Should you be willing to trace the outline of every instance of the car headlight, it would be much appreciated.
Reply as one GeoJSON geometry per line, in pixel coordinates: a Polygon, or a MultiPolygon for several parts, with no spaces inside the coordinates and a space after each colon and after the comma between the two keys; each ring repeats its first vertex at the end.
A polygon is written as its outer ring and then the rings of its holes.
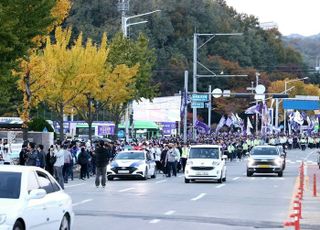
{"type": "Polygon", "coordinates": [[[254,164],[255,160],[252,158],[248,158],[248,166],[252,166],[254,164]]]}
{"type": "Polygon", "coordinates": [[[145,164],[139,164],[139,165],[134,168],[136,168],[141,171],[144,171],[145,169],[145,164]]]}
{"type": "Polygon", "coordinates": [[[187,165],[193,165],[193,162],[191,161],[187,161],[187,165]]]}
{"type": "Polygon", "coordinates": [[[276,165],[281,166],[283,162],[284,161],[280,158],[276,158],[274,161],[276,165]]]}
{"type": "Polygon", "coordinates": [[[213,161],[212,164],[214,166],[219,166],[220,164],[220,162],[213,161]]]}
{"type": "Polygon", "coordinates": [[[6,214],[0,214],[0,225],[4,223],[5,223],[7,216],[6,214]]]}

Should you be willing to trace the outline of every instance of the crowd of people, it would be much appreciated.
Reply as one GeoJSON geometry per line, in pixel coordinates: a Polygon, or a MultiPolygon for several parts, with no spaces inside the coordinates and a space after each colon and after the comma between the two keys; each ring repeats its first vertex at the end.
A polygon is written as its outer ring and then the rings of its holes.
{"type": "MultiPolygon", "coordinates": [[[[42,144],[37,145],[32,142],[23,144],[19,157],[19,164],[23,165],[40,167],[46,170],[55,177],[63,189],[64,184],[74,179],[74,171],[80,171],[78,179],[85,180],[92,176],[96,177],[95,184],[97,187],[106,185],[106,167],[109,161],[113,159],[117,152],[125,150],[144,150],[148,152],[155,161],[158,172],[168,177],[177,176],[178,171],[184,172],[188,156],[190,144],[209,144],[220,145],[230,161],[243,159],[247,152],[254,146],[266,144],[273,145],[283,145],[284,149],[300,149],[304,151],[307,148],[320,148],[320,134],[308,135],[290,135],[288,136],[283,134],[262,136],[256,135],[244,136],[237,133],[218,133],[220,134],[202,135],[195,140],[188,140],[188,143],[184,143],[180,137],[173,136],[160,138],[134,140],[129,143],[123,141],[105,142],[101,140],[95,143],[75,141],[66,141],[62,142],[58,141],[46,151],[42,144]]],[[[6,144],[2,142],[0,156],[3,151],[7,151],[6,144]]],[[[320,152],[319,150],[318,162],[320,167],[320,152]]]]}

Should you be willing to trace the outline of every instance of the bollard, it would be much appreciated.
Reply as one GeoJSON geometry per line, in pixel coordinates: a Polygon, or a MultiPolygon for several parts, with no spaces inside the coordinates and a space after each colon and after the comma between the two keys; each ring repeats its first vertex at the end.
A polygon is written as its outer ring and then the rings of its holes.
{"type": "Polygon", "coordinates": [[[316,179],[316,174],[314,174],[313,177],[313,196],[316,197],[317,196],[317,192],[316,179]]]}
{"type": "Polygon", "coordinates": [[[296,212],[299,219],[302,219],[302,206],[301,201],[294,201],[294,205],[293,210],[296,212]]]}

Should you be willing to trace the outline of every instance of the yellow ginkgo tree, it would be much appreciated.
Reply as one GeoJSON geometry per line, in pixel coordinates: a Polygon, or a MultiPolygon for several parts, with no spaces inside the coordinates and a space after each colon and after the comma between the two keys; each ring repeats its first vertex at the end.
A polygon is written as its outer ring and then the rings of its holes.
{"type": "MultiPolygon", "coordinates": [[[[45,48],[31,56],[30,60],[27,64],[28,76],[30,84],[28,88],[33,92],[32,97],[26,97],[29,102],[30,107],[34,106],[40,101],[45,101],[49,106],[53,110],[58,114],[58,122],[60,126],[60,139],[64,138],[63,121],[63,115],[70,113],[74,108],[85,120],[91,126],[93,121],[92,116],[92,101],[96,100],[101,102],[108,101],[115,103],[123,103],[129,99],[133,93],[130,87],[138,70],[138,65],[130,68],[125,65],[117,65],[113,70],[108,63],[108,57],[107,38],[105,34],[102,37],[101,43],[98,47],[89,38],[84,45],[81,33],[73,44],[71,42],[71,28],[65,29],[58,27],[55,32],[55,38],[53,43],[48,36],[45,48]]],[[[21,80],[21,89],[26,84],[21,80]]]]}

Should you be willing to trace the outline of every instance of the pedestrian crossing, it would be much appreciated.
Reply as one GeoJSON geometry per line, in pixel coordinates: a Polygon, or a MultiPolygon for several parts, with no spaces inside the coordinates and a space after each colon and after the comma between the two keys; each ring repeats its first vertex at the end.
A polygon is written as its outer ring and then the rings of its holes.
{"type": "MultiPolygon", "coordinates": [[[[302,162],[302,160],[291,160],[287,159],[286,162],[286,163],[293,164],[301,164],[302,162]]],[[[307,163],[305,164],[311,165],[315,165],[318,163],[316,161],[308,160],[303,162],[307,163]]]]}

